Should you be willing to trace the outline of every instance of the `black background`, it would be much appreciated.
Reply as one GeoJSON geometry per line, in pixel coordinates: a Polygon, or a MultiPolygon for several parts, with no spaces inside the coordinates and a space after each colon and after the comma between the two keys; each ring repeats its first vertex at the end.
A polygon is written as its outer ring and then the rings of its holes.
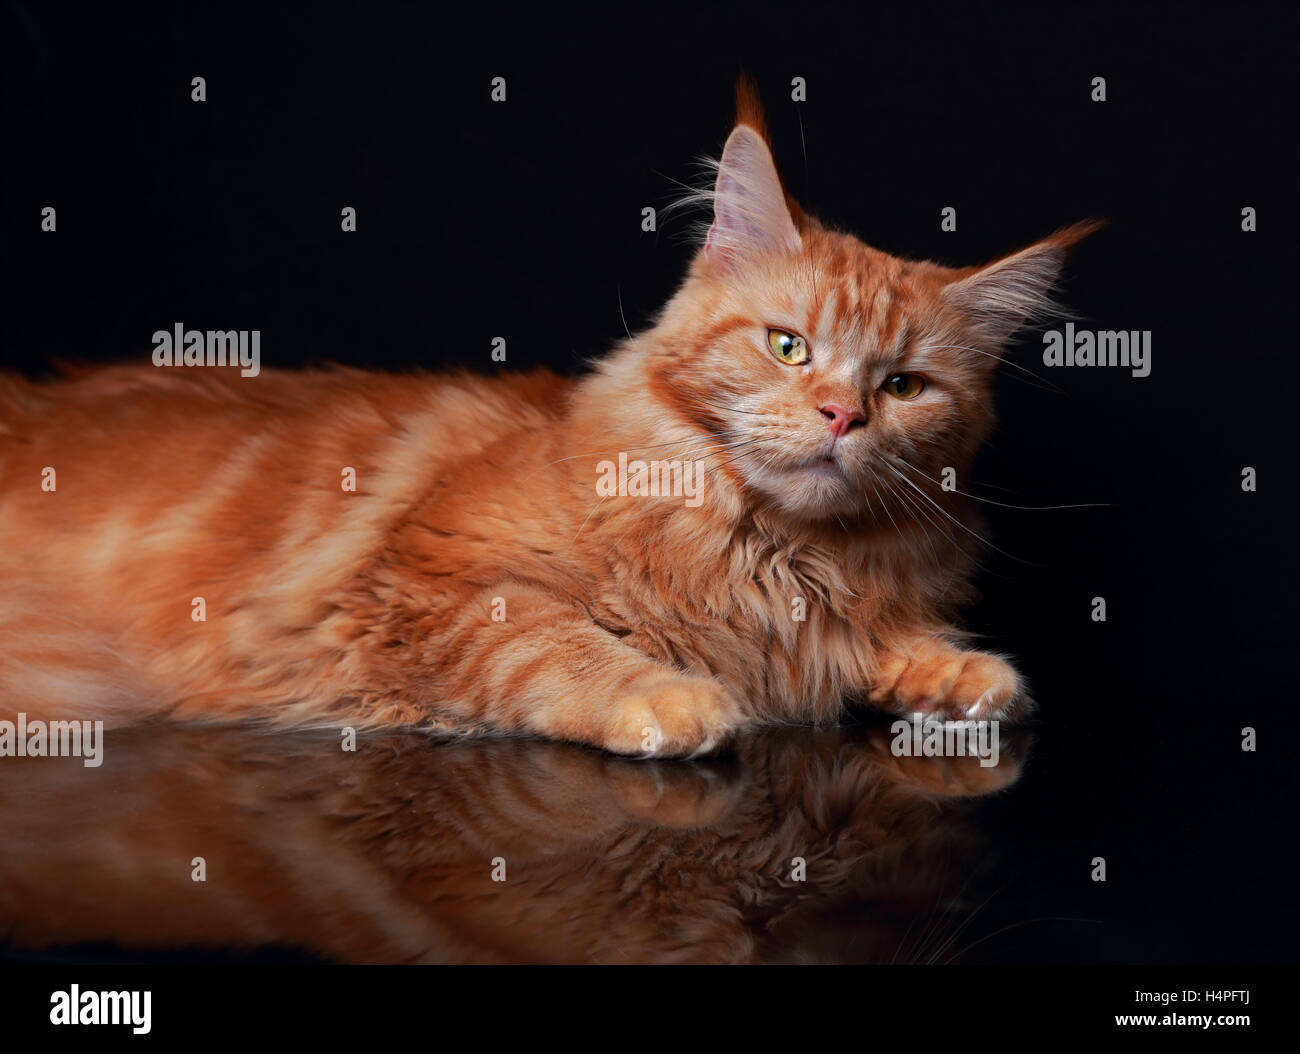
{"type": "Polygon", "coordinates": [[[1291,242],[1294,18],[1239,6],[1214,16],[1179,6],[1010,13],[869,5],[857,10],[606,6],[601,13],[323,4],[301,13],[184,7],[124,10],[6,2],[3,6],[5,132],[1,210],[5,295],[0,365],[39,376],[57,360],[147,361],[156,328],[261,329],[263,369],[329,360],[382,368],[454,365],[488,369],[491,338],[506,337],[511,369],[543,364],[569,371],[648,321],[679,281],[690,255],[681,220],[644,234],[640,209],[669,203],[730,130],[733,82],[742,66],[758,78],[786,185],[809,211],[886,251],[958,264],[981,262],[1086,216],[1112,221],[1074,255],[1063,292],[1079,327],[1152,330],[1152,375],[1139,379],[1120,369],[1044,369],[1035,335],[1023,342],[999,382],[1000,425],[976,472],[980,495],[1015,504],[1105,503],[1105,507],[1051,512],[988,507],[993,541],[970,624],[1021,661],[1042,707],[1040,739],[1025,782],[991,811],[1017,880],[987,911],[1012,929],[984,949],[995,960],[1190,962],[1293,960],[1295,609],[1297,566],[1290,513],[1297,399],[1291,242]],[[1061,916],[1108,920],[1107,930],[1031,922],[1061,916]],[[489,101],[491,77],[507,77],[508,102],[489,101]],[[58,232],[39,232],[43,206],[58,208],[58,232]],[[957,207],[958,231],[940,232],[940,208],[957,207]],[[1108,883],[1089,881],[1092,857],[1107,858],[1108,883]],[[1241,492],[1242,466],[1258,469],[1258,493],[1241,492]],[[790,101],[792,76],[808,79],[807,103],[790,101]],[[1090,102],[1091,77],[1107,78],[1108,101],[1090,102]],[[1239,749],[1245,725],[1259,730],[1258,753],[1239,749]],[[358,232],[340,231],[340,209],[357,208],[358,232]],[[208,101],[191,102],[191,77],[206,77],[208,101]],[[1241,231],[1242,207],[1258,209],[1258,232],[1241,231]],[[1108,622],[1090,620],[1092,597],[1106,597],[1108,622]]]}

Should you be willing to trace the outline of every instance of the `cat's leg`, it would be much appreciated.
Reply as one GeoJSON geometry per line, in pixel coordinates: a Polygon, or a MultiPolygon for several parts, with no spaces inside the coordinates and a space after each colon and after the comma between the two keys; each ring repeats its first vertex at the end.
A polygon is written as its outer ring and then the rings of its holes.
{"type": "Polygon", "coordinates": [[[424,644],[422,662],[438,666],[435,706],[447,704],[454,713],[505,730],[517,730],[594,745],[616,753],[637,756],[690,756],[712,750],[749,719],[739,702],[718,682],[709,677],[686,674],[654,660],[594,623],[584,612],[540,590],[518,585],[503,585],[470,598],[442,633],[424,644]]]}
{"type": "Polygon", "coordinates": [[[1031,712],[1034,705],[1027,695],[1023,678],[1004,658],[990,653],[960,648],[941,636],[926,634],[905,638],[892,644],[877,656],[877,676],[867,695],[869,702],[903,713],[922,713],[945,719],[990,720],[1017,720],[1031,712]]]}

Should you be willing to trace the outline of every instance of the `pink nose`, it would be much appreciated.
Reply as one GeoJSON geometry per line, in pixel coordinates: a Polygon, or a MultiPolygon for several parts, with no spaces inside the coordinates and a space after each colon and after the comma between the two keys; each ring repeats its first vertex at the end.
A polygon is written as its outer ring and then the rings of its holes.
{"type": "Polygon", "coordinates": [[[838,439],[848,432],[855,423],[865,422],[865,414],[859,410],[848,410],[838,404],[828,403],[819,407],[820,412],[828,419],[830,431],[838,439]]]}

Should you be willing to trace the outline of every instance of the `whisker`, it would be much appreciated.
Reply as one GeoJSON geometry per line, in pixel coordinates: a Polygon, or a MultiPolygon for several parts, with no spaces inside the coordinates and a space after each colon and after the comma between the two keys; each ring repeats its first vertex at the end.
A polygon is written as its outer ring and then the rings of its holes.
{"type": "Polygon", "coordinates": [[[623,325],[629,339],[630,340],[634,339],[628,326],[624,312],[623,303],[621,297],[621,287],[616,286],[616,292],[618,301],[620,316],[623,325]]]}
{"type": "Polygon", "coordinates": [[[1005,354],[998,355],[974,347],[952,344],[954,345],[931,345],[917,350],[918,355],[927,351],[950,350],[967,350],[994,359],[1012,368],[1020,371],[1038,382],[1036,386],[1042,387],[1058,394],[1067,394],[1065,390],[1049,381],[1023,366],[1011,361],[1005,354]]]}
{"type": "Polygon", "coordinates": [[[1025,560],[999,548],[963,523],[931,498],[913,481],[892,464],[889,459],[885,458],[881,462],[945,517],[980,543],[1013,560],[1030,566],[1043,567],[1047,565],[1025,560]]]}
{"type": "MultiPolygon", "coordinates": [[[[926,526],[932,527],[940,532],[951,545],[955,546],[955,542],[945,530],[940,522],[936,522],[931,514],[913,498],[904,492],[900,492],[896,496],[901,500],[906,500],[907,505],[918,519],[918,525],[935,562],[936,567],[941,567],[943,563],[926,526]]],[[[893,521],[892,513],[890,513],[891,524],[893,521]]]]}
{"type": "MultiPolygon", "coordinates": [[[[939,957],[986,906],[1014,880],[1010,878],[997,888],[974,909],[967,916],[953,931],[943,943],[936,948],[934,952],[927,961],[927,965],[933,965],[939,957]]],[[[974,876],[973,871],[957,894],[959,899],[974,876]]]]}
{"type": "Polygon", "coordinates": [[[1018,922],[1002,927],[955,952],[946,960],[945,964],[953,962],[987,940],[1013,929],[1032,924],[1044,922],[1071,922],[1101,924],[1103,920],[1085,918],[1069,917],[1039,917],[1018,922]]]}
{"type": "MultiPolygon", "coordinates": [[[[988,504],[1011,509],[1027,511],[1043,511],[1088,508],[1114,507],[1109,503],[1092,503],[1068,504],[1045,506],[1029,506],[1003,503],[951,488],[950,492],[954,493],[988,504]]],[[[931,477],[915,466],[903,461],[916,473],[936,484],[942,486],[941,482],[931,477]]]]}

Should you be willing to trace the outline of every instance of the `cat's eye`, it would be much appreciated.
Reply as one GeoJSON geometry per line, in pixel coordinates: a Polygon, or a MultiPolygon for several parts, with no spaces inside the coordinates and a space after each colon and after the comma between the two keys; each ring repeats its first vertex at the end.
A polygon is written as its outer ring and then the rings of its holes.
{"type": "Polygon", "coordinates": [[[889,395],[900,400],[911,400],[917,398],[925,388],[926,384],[923,378],[915,374],[897,374],[890,377],[881,388],[889,395]]]}
{"type": "Polygon", "coordinates": [[[806,342],[803,338],[784,331],[774,329],[768,331],[768,344],[773,354],[784,363],[792,365],[799,365],[807,362],[810,352],[806,342]]]}

